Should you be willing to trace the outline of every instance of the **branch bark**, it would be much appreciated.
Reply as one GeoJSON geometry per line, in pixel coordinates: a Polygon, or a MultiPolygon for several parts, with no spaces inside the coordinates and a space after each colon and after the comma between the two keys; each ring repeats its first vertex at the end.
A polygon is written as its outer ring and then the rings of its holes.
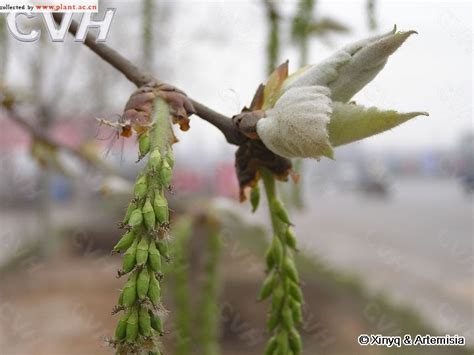
{"type": "MultiPolygon", "coordinates": [[[[143,70],[135,65],[115,50],[103,43],[97,43],[94,35],[89,33],[86,37],[84,44],[105,61],[111,65],[125,76],[129,80],[139,87],[151,82],[154,82],[158,84],[163,83],[150,73],[143,70]]],[[[212,124],[222,132],[229,144],[241,145],[248,140],[233,124],[231,119],[190,98],[198,116],[212,124]]],[[[78,29],[78,23],[73,20],[69,28],[69,32],[74,36],[78,29]]],[[[53,16],[56,22],[60,23],[63,15],[59,13],[54,13],[53,16]]]]}

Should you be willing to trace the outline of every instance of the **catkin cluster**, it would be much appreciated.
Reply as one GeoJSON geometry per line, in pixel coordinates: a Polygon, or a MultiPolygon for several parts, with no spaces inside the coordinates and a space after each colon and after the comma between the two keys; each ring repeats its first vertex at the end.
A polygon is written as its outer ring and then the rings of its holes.
{"type": "Polygon", "coordinates": [[[134,186],[134,196],[128,207],[121,226],[126,232],[112,250],[116,252],[123,252],[123,264],[118,276],[128,275],[128,278],[120,294],[116,311],[123,311],[116,328],[114,340],[118,354],[138,353],[159,354],[158,345],[159,336],[163,335],[163,316],[165,312],[160,302],[161,294],[160,283],[163,277],[162,268],[162,261],[169,261],[168,240],[169,214],[168,203],[163,192],[170,187],[174,162],[173,153],[170,145],[157,130],[162,129],[162,125],[157,122],[149,132],[143,132],[139,138],[139,160],[149,154],[147,165],[139,175],[134,186]]]}
{"type": "Polygon", "coordinates": [[[265,355],[300,355],[302,351],[302,342],[297,327],[302,325],[303,320],[302,313],[302,305],[303,299],[298,272],[295,266],[293,253],[297,250],[296,245],[296,238],[291,226],[288,214],[281,201],[276,195],[274,178],[265,173],[262,174],[267,194],[275,234],[266,253],[267,276],[261,289],[258,299],[263,300],[271,297],[271,304],[267,327],[273,335],[268,342],[265,351],[265,355]]]}

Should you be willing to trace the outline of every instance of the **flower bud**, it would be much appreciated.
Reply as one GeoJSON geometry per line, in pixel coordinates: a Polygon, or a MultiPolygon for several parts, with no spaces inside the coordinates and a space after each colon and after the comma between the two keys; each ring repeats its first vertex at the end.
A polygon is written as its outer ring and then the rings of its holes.
{"type": "Polygon", "coordinates": [[[171,168],[172,169],[173,169],[175,161],[174,159],[174,155],[173,151],[170,146],[167,151],[166,156],[165,158],[171,168]]]}
{"type": "Polygon", "coordinates": [[[150,149],[150,137],[148,132],[144,132],[146,133],[141,134],[139,138],[139,159],[143,158],[145,155],[149,153],[150,149]]]}
{"type": "Polygon", "coordinates": [[[272,247],[271,245],[272,251],[273,260],[276,265],[280,265],[283,258],[283,247],[281,242],[278,236],[274,236],[272,242],[272,247]]]}
{"type": "Polygon", "coordinates": [[[296,237],[292,229],[291,228],[287,228],[285,234],[285,241],[288,246],[294,250],[297,250],[297,242],[296,237]]]}
{"type": "Polygon", "coordinates": [[[150,310],[151,324],[152,328],[156,330],[159,334],[161,337],[164,333],[163,322],[159,315],[153,314],[150,310]]]}
{"type": "Polygon", "coordinates": [[[287,256],[284,261],[283,266],[283,268],[286,274],[290,279],[296,283],[299,283],[299,278],[298,273],[294,264],[293,260],[289,257],[287,256]]]}
{"type": "Polygon", "coordinates": [[[133,228],[137,227],[141,225],[143,221],[143,217],[142,212],[140,208],[136,208],[131,214],[130,218],[127,224],[133,228]]]}
{"type": "Polygon", "coordinates": [[[127,322],[129,315],[129,313],[126,313],[122,315],[123,316],[119,319],[115,332],[115,341],[119,341],[124,339],[126,335],[127,322]]]}
{"type": "Polygon", "coordinates": [[[273,254],[273,247],[269,247],[266,252],[265,257],[267,268],[269,270],[273,269],[273,268],[275,264],[275,260],[273,254]]]}
{"type": "Polygon", "coordinates": [[[161,290],[160,285],[153,272],[150,276],[150,281],[147,295],[150,300],[154,306],[158,306],[159,304],[160,299],[161,295],[161,290]]]}
{"type": "Polygon", "coordinates": [[[262,301],[271,295],[277,280],[276,273],[275,271],[272,271],[266,278],[264,282],[263,283],[260,293],[257,299],[258,301],[262,301]]]}
{"type": "Polygon", "coordinates": [[[137,238],[135,238],[131,245],[125,252],[123,256],[123,263],[122,268],[125,273],[132,271],[136,264],[136,257],[138,242],[137,238]]]}
{"type": "Polygon", "coordinates": [[[258,185],[254,187],[253,186],[251,193],[250,200],[252,207],[252,212],[254,212],[257,210],[260,200],[260,190],[258,186],[258,185]]]}
{"type": "Polygon", "coordinates": [[[159,224],[161,225],[168,222],[169,216],[169,212],[168,203],[167,201],[160,190],[156,190],[155,192],[155,196],[153,206],[156,218],[159,224]]]}
{"type": "Polygon", "coordinates": [[[270,332],[274,330],[278,324],[279,318],[280,318],[280,314],[278,313],[274,313],[272,312],[267,320],[267,328],[270,332]]]}
{"type": "Polygon", "coordinates": [[[137,339],[138,333],[138,312],[137,307],[133,307],[131,311],[130,315],[127,320],[126,334],[126,338],[128,342],[133,343],[137,339]]]}
{"type": "Polygon", "coordinates": [[[282,317],[283,325],[285,326],[288,331],[290,331],[294,328],[294,324],[291,310],[288,304],[283,309],[282,313],[282,317]]]}
{"type": "Polygon", "coordinates": [[[292,307],[292,315],[294,322],[297,326],[301,326],[303,323],[303,316],[301,308],[301,304],[300,304],[296,302],[293,302],[291,303],[292,307]]]}
{"type": "Polygon", "coordinates": [[[127,224],[132,213],[136,208],[137,207],[135,203],[134,202],[130,202],[127,208],[123,222],[124,225],[127,224]]]}
{"type": "Polygon", "coordinates": [[[147,179],[145,174],[144,174],[139,177],[134,186],[134,192],[135,196],[137,199],[141,199],[145,197],[147,190],[147,179]]]}
{"type": "Polygon", "coordinates": [[[277,336],[277,340],[278,344],[277,348],[278,348],[280,354],[288,354],[289,350],[288,333],[285,331],[280,331],[278,335],[277,336]]]}
{"type": "Polygon", "coordinates": [[[139,328],[140,334],[147,337],[151,335],[151,318],[148,309],[143,306],[140,306],[139,315],[139,328]]]}
{"type": "Polygon", "coordinates": [[[155,241],[151,241],[150,244],[148,252],[148,262],[151,268],[154,272],[161,273],[162,271],[161,256],[156,246],[155,241]]]}
{"type": "Polygon", "coordinates": [[[164,240],[161,240],[157,242],[157,247],[162,257],[165,258],[166,262],[170,260],[168,243],[164,240]]]}
{"type": "Polygon", "coordinates": [[[150,281],[150,273],[149,273],[147,268],[143,268],[139,273],[138,275],[137,282],[137,294],[139,299],[143,300],[147,295],[149,287],[150,281]]]}
{"type": "Polygon", "coordinates": [[[143,217],[145,224],[146,228],[149,230],[154,230],[156,221],[155,215],[152,204],[151,203],[149,199],[147,198],[145,203],[142,209],[143,217]]]}
{"type": "Polygon", "coordinates": [[[265,349],[264,354],[265,355],[274,355],[277,348],[278,342],[277,344],[277,339],[274,335],[268,342],[265,349]]]}
{"type": "Polygon", "coordinates": [[[142,236],[142,237],[140,241],[137,246],[136,259],[136,264],[140,266],[144,265],[147,261],[148,256],[149,242],[148,238],[146,236],[142,236]]]}
{"type": "Polygon", "coordinates": [[[170,165],[167,160],[164,160],[160,171],[160,177],[162,185],[166,187],[170,186],[171,181],[172,177],[172,169],[170,165]]]}
{"type": "Polygon", "coordinates": [[[158,148],[155,148],[151,153],[149,159],[148,164],[151,170],[154,171],[159,171],[162,163],[162,159],[161,154],[158,148]]]}
{"type": "Polygon", "coordinates": [[[275,289],[273,293],[271,305],[271,313],[280,314],[285,298],[285,293],[281,285],[278,285],[275,289]]]}
{"type": "Polygon", "coordinates": [[[137,296],[136,284],[137,280],[137,274],[135,271],[129,278],[124,287],[122,291],[123,295],[123,305],[127,307],[131,306],[135,303],[137,296]]]}
{"type": "Polygon", "coordinates": [[[135,239],[135,232],[132,230],[123,235],[122,237],[116,245],[114,246],[113,251],[119,252],[129,248],[132,244],[135,239]]]}
{"type": "Polygon", "coordinates": [[[291,330],[289,338],[289,344],[290,348],[294,355],[300,355],[302,352],[302,341],[300,336],[297,331],[293,330],[291,330]]]}
{"type": "Polygon", "coordinates": [[[273,199],[271,202],[271,209],[274,214],[283,222],[287,224],[291,225],[288,214],[284,207],[282,203],[279,199],[273,199]]]}
{"type": "Polygon", "coordinates": [[[294,300],[300,303],[304,302],[303,301],[303,295],[301,289],[299,285],[292,281],[289,281],[288,284],[289,293],[294,300]]]}

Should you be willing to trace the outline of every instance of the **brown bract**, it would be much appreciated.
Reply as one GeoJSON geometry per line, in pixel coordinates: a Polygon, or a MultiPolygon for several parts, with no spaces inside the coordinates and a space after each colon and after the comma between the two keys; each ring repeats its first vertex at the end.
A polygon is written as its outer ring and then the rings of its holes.
{"type": "Polygon", "coordinates": [[[256,185],[260,178],[259,169],[263,167],[266,168],[272,172],[278,180],[287,181],[291,172],[292,164],[290,160],[277,155],[267,149],[260,140],[249,140],[240,146],[236,152],[235,166],[240,188],[240,200],[244,201],[247,199],[250,189],[256,185]]]}
{"type": "Polygon", "coordinates": [[[155,100],[159,97],[163,99],[169,106],[172,122],[179,125],[181,130],[186,131],[189,129],[189,116],[195,113],[195,109],[185,93],[168,84],[158,84],[151,82],[142,86],[132,93],[125,107],[123,117],[123,121],[125,125],[122,134],[127,137],[131,135],[131,130],[127,129],[127,125],[135,130],[138,135],[149,129],[153,120],[152,116],[155,100]]]}
{"type": "Polygon", "coordinates": [[[245,106],[241,113],[232,118],[233,124],[249,139],[240,145],[236,153],[236,160],[235,164],[240,190],[240,200],[243,201],[247,200],[249,190],[257,184],[260,178],[259,169],[263,167],[271,171],[277,179],[287,181],[290,174],[293,179],[296,182],[298,178],[297,174],[292,171],[292,165],[291,161],[272,152],[265,146],[259,138],[256,129],[257,121],[266,116],[264,110],[272,107],[278,98],[281,86],[288,75],[288,60],[275,70],[270,76],[266,85],[261,84],[257,89],[249,109],[245,106]]]}

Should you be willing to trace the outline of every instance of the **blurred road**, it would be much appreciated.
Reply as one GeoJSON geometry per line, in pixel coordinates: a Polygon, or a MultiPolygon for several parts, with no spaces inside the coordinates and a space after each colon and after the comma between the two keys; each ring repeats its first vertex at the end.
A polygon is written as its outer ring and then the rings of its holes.
{"type": "Polygon", "coordinates": [[[316,254],[330,265],[360,276],[366,281],[371,290],[389,295],[390,299],[414,308],[441,332],[457,333],[466,336],[472,345],[474,341],[474,312],[473,308],[474,292],[473,275],[474,264],[473,201],[472,196],[465,195],[456,179],[403,179],[392,183],[390,196],[385,199],[354,192],[340,192],[340,189],[320,188],[316,191],[305,191],[307,209],[296,218],[297,233],[306,252],[316,254]]]}
{"type": "MultiPolygon", "coordinates": [[[[474,267],[473,198],[463,194],[460,184],[455,180],[404,179],[395,181],[387,198],[368,196],[353,190],[342,191],[340,186],[333,187],[314,184],[313,190],[305,189],[306,209],[300,213],[292,213],[295,217],[296,230],[303,251],[317,256],[325,265],[360,276],[373,292],[382,292],[395,302],[412,307],[439,331],[466,336],[470,344],[474,344],[474,318],[473,301],[474,297],[473,272],[474,267]]],[[[5,247],[0,255],[0,263],[14,251],[20,254],[23,242],[36,240],[41,223],[33,213],[3,210],[2,215],[2,231],[0,239],[5,247]]],[[[78,212],[85,209],[54,209],[55,225],[87,225],[107,221],[106,226],[113,225],[113,220],[107,220],[105,215],[97,215],[98,208],[89,209],[94,215],[78,212]]],[[[267,218],[266,212],[263,207],[256,215],[249,216],[260,224],[267,218]]],[[[367,319],[372,322],[380,322],[382,327],[391,322],[380,315],[375,319],[367,319]]],[[[232,202],[232,206],[250,215],[248,205],[236,205],[232,202]]]]}

